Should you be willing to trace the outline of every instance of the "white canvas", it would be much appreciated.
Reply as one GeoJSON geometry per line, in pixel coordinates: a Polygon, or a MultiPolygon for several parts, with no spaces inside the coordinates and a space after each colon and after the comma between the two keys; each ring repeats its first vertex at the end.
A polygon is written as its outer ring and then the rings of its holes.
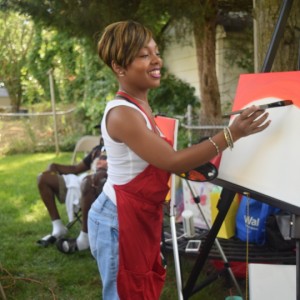
{"type": "MultiPolygon", "coordinates": [[[[281,73],[271,74],[269,85],[270,92],[268,92],[268,74],[254,74],[252,81],[248,79],[247,84],[251,83],[250,89],[254,89],[253,96],[259,96],[251,99],[251,95],[248,95],[247,103],[242,106],[235,105],[234,109],[240,109],[254,104],[258,105],[271,103],[280,100],[287,99],[282,96],[290,94],[294,103],[293,105],[268,109],[271,125],[264,131],[241,139],[235,142],[233,150],[227,149],[223,152],[219,170],[218,178],[245,188],[245,192],[248,189],[274,198],[296,207],[300,207],[300,110],[299,106],[300,98],[300,91],[284,91],[284,94],[272,90],[278,79],[278,90],[280,91],[281,77],[281,73]],[[263,78],[267,83],[264,87],[265,91],[261,92],[259,89],[256,93],[255,77],[258,81],[263,78]],[[265,94],[274,95],[269,97],[258,97],[265,94]]],[[[283,73],[288,83],[288,75],[295,76],[298,81],[298,88],[300,85],[299,71],[290,73],[283,73]]],[[[246,93],[238,93],[236,101],[237,103],[241,97],[247,97],[246,93]]],[[[231,123],[237,116],[232,116],[230,122],[231,123]]],[[[286,86],[283,82],[282,87],[286,86]]]]}

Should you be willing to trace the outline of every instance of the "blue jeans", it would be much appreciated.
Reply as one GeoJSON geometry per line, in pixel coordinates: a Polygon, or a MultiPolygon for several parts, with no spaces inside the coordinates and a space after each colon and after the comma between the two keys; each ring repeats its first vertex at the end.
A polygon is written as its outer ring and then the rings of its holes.
{"type": "Polygon", "coordinates": [[[88,233],[91,252],[95,259],[96,259],[102,282],[103,288],[103,300],[120,300],[117,291],[118,256],[118,223],[117,208],[115,204],[102,192],[94,202],[92,205],[88,215],[88,233]]]}

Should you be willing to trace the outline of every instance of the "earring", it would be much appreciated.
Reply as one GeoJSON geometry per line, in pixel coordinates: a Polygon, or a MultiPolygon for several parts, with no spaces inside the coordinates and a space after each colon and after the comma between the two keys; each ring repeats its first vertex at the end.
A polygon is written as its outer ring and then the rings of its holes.
{"type": "Polygon", "coordinates": [[[120,77],[124,77],[126,75],[123,73],[119,73],[118,76],[120,77]]]}

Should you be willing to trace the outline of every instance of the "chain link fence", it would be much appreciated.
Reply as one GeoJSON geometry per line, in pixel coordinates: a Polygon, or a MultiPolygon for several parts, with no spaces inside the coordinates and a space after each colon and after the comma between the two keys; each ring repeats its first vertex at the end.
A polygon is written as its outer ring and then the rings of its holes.
{"type": "Polygon", "coordinates": [[[23,112],[19,113],[0,113],[0,154],[8,154],[32,152],[36,152],[55,151],[56,147],[56,143],[58,140],[58,146],[60,151],[73,151],[75,143],[80,136],[84,134],[85,129],[82,121],[81,121],[73,108],[65,111],[58,111],[55,115],[51,112],[37,113],[27,113],[23,112]]]}
{"type": "MultiPolygon", "coordinates": [[[[57,151],[57,146],[60,151],[73,151],[75,144],[79,137],[86,134],[85,126],[74,108],[63,111],[57,111],[54,117],[53,112],[33,113],[22,112],[20,113],[0,113],[0,155],[9,154],[35,152],[42,152],[57,151]]],[[[184,140],[185,146],[197,143],[204,137],[212,136],[222,129],[228,121],[223,124],[219,124],[199,125],[199,117],[188,113],[183,116],[176,116],[180,121],[181,133],[178,138],[184,140]]]]}
{"type": "Polygon", "coordinates": [[[212,118],[211,120],[207,119],[205,124],[200,124],[199,116],[194,113],[191,105],[188,104],[186,114],[179,119],[181,119],[180,126],[185,133],[187,137],[189,145],[195,144],[204,139],[212,136],[216,134],[220,131],[225,127],[228,126],[228,119],[221,120],[217,123],[212,118]]]}

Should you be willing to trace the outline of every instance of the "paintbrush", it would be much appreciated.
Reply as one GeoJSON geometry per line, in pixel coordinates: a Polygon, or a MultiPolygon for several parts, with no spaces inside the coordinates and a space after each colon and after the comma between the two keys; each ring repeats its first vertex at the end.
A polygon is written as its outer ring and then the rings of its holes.
{"type": "MultiPolygon", "coordinates": [[[[273,108],[286,106],[294,104],[292,100],[282,100],[280,101],[274,102],[267,104],[260,105],[258,106],[260,110],[264,110],[269,108],[273,108]]],[[[223,115],[223,117],[231,117],[229,116],[234,115],[242,113],[247,108],[231,112],[227,114],[223,115]]]]}

